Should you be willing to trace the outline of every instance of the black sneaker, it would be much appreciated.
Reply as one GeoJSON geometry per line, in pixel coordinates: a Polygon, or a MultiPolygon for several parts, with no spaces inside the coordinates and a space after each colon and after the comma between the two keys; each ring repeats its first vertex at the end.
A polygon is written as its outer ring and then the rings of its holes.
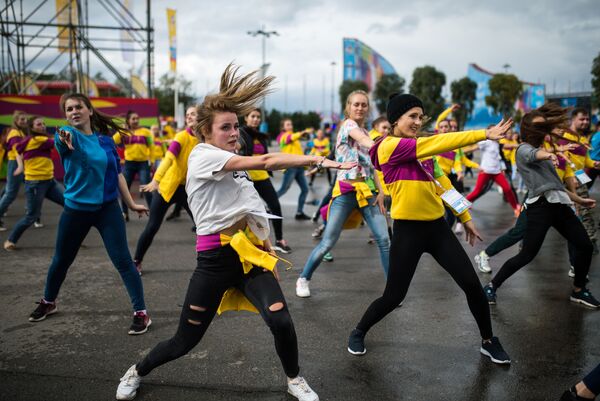
{"type": "Polygon", "coordinates": [[[358,356],[366,354],[366,349],[364,345],[364,341],[365,333],[358,329],[354,329],[351,333],[348,342],[348,352],[354,355],[358,356]]]}
{"type": "Polygon", "coordinates": [[[489,304],[491,305],[495,305],[496,303],[496,291],[491,284],[492,283],[488,283],[483,289],[484,291],[489,304]]]}
{"type": "Polygon", "coordinates": [[[591,308],[597,309],[596,308],[600,307],[600,302],[596,299],[594,297],[588,289],[584,288],[577,292],[573,291],[570,297],[571,302],[580,303],[591,308]]]}
{"type": "Polygon", "coordinates": [[[590,399],[581,397],[578,396],[575,388],[574,386],[569,389],[569,390],[565,391],[560,399],[560,401],[583,401],[585,400],[590,401],[590,399]]]}
{"type": "Polygon", "coordinates": [[[303,213],[298,213],[295,215],[295,219],[298,220],[311,220],[311,218],[307,215],[303,213]]]}
{"type": "Polygon", "coordinates": [[[57,308],[56,303],[46,303],[43,299],[38,302],[37,301],[38,307],[30,314],[29,319],[30,322],[38,322],[45,319],[49,315],[53,314],[57,312],[57,308]]]}
{"type": "Polygon", "coordinates": [[[484,355],[489,357],[494,363],[501,364],[510,364],[511,362],[509,355],[505,352],[497,337],[492,337],[491,342],[486,342],[482,341],[480,352],[484,355]]]}
{"type": "Polygon", "coordinates": [[[152,323],[151,319],[149,317],[146,313],[142,312],[135,312],[132,324],[128,332],[129,335],[137,335],[142,334],[147,332],[148,328],[152,323]]]}
{"type": "Polygon", "coordinates": [[[292,250],[288,245],[287,241],[283,239],[275,242],[275,244],[273,248],[275,250],[281,252],[285,254],[288,254],[292,252],[292,250]]]}

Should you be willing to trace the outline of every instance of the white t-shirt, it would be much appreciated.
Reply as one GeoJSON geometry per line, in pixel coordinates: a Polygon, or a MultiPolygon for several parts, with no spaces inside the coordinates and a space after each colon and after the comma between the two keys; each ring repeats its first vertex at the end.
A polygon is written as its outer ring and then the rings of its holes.
{"type": "Polygon", "coordinates": [[[490,140],[486,140],[478,143],[479,148],[481,152],[481,158],[480,167],[482,171],[488,174],[498,174],[502,172],[502,161],[500,155],[500,148],[498,143],[494,141],[490,140]]]}
{"type": "Polygon", "coordinates": [[[264,204],[254,187],[253,183],[246,171],[222,171],[223,167],[235,154],[205,143],[200,143],[194,147],[189,156],[186,184],[186,191],[188,195],[188,204],[193,215],[196,226],[196,235],[204,235],[215,234],[230,226],[247,216],[251,229],[259,238],[264,240],[269,234],[269,223],[266,217],[260,216],[266,214],[264,204]]]}

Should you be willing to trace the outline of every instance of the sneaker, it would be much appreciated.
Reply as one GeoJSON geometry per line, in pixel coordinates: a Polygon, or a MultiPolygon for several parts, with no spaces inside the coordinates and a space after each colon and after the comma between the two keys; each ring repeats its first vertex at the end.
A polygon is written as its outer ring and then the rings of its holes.
{"type": "Polygon", "coordinates": [[[488,283],[483,289],[484,291],[489,304],[491,305],[495,305],[496,303],[496,291],[491,284],[492,283],[488,283]]]}
{"type": "Polygon", "coordinates": [[[3,245],[4,249],[7,251],[12,251],[16,249],[16,244],[8,240],[6,240],[3,245]]]}
{"type": "Polygon", "coordinates": [[[317,222],[320,216],[319,210],[317,210],[313,215],[311,219],[315,224],[317,222]]]}
{"type": "Polygon", "coordinates": [[[573,291],[571,294],[570,300],[575,303],[580,303],[591,308],[595,309],[600,307],[600,302],[596,299],[594,297],[588,289],[583,288],[578,292],[573,291]]]}
{"type": "Polygon", "coordinates": [[[297,378],[287,380],[288,384],[288,393],[295,397],[300,401],[319,401],[319,397],[309,386],[306,381],[303,377],[298,376],[297,378]]]}
{"type": "Polygon", "coordinates": [[[591,401],[591,399],[587,398],[579,397],[576,390],[575,385],[568,390],[565,391],[560,399],[560,401],[591,401]]]}
{"type": "Polygon", "coordinates": [[[481,251],[479,254],[475,255],[474,259],[476,263],[479,270],[484,273],[489,273],[493,272],[489,264],[489,257],[485,251],[481,251]]]}
{"type": "Polygon", "coordinates": [[[139,311],[134,313],[133,322],[128,332],[129,335],[139,335],[147,332],[148,329],[152,322],[148,315],[144,312],[139,311]]]}
{"type": "Polygon", "coordinates": [[[40,221],[41,222],[36,221],[35,223],[34,221],[34,228],[43,228],[45,225],[40,221]]]}
{"type": "Polygon", "coordinates": [[[360,356],[365,354],[366,350],[364,342],[365,333],[358,329],[354,329],[351,333],[349,337],[348,344],[348,352],[354,355],[360,356]]]}
{"type": "Polygon", "coordinates": [[[309,282],[310,281],[305,278],[301,277],[297,279],[296,286],[296,295],[303,298],[310,297],[310,291],[309,282]]]}
{"type": "Polygon", "coordinates": [[[298,220],[311,220],[311,218],[307,215],[303,213],[298,213],[295,215],[295,219],[298,220]]]}
{"type": "Polygon", "coordinates": [[[322,224],[314,230],[312,234],[312,237],[316,239],[321,238],[322,235],[326,225],[322,224]]]}
{"type": "Polygon", "coordinates": [[[369,234],[369,237],[367,243],[370,244],[374,244],[376,241],[374,236],[371,232],[371,234],[369,234]]]}
{"type": "Polygon", "coordinates": [[[56,303],[48,303],[43,299],[38,302],[38,307],[30,314],[29,319],[30,322],[37,322],[45,319],[49,315],[53,314],[57,312],[57,308],[56,303]]]}
{"type": "Polygon", "coordinates": [[[494,363],[501,364],[510,364],[511,362],[509,355],[505,352],[497,337],[492,337],[491,342],[486,342],[482,341],[480,352],[484,355],[489,357],[494,363]]]}
{"type": "Polygon", "coordinates": [[[460,234],[464,233],[464,228],[462,223],[461,222],[457,222],[454,229],[454,233],[456,234],[460,234]]]}
{"type": "Polygon", "coordinates": [[[7,229],[3,222],[1,220],[0,223],[0,232],[8,231],[7,230],[7,229]]]}
{"type": "Polygon", "coordinates": [[[281,252],[285,254],[288,254],[292,252],[292,250],[289,246],[286,240],[282,239],[275,242],[275,246],[272,248],[275,250],[281,252]]]}
{"type": "Polygon", "coordinates": [[[133,261],[137,271],[140,276],[142,275],[142,262],[140,261],[135,260],[133,261]]]}
{"type": "Polygon", "coordinates": [[[139,388],[141,380],[141,376],[138,375],[135,364],[127,370],[127,371],[121,379],[116,393],[116,400],[133,400],[137,393],[137,389],[139,388]]]}
{"type": "Polygon", "coordinates": [[[333,262],[334,260],[334,259],[333,255],[329,252],[328,252],[323,256],[322,260],[325,262],[333,262]]]}

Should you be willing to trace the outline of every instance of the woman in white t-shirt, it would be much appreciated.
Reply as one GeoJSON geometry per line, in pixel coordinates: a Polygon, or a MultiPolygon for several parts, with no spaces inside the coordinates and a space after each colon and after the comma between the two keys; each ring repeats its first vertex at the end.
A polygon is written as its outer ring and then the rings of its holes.
{"type": "Polygon", "coordinates": [[[245,170],[276,170],[293,167],[310,166],[345,169],[353,168],[355,163],[337,163],[322,157],[275,153],[256,156],[239,156],[235,154],[239,133],[237,116],[246,114],[260,98],[267,94],[273,77],[258,79],[255,72],[241,77],[236,77],[237,69],[230,64],[222,75],[220,93],[207,96],[202,104],[197,107],[197,122],[194,131],[201,141],[189,155],[186,188],[189,206],[193,214],[197,229],[197,266],[191,278],[177,331],[171,339],[159,343],[142,361],[130,367],[122,378],[117,391],[117,399],[129,400],[135,397],[141,378],[157,367],[186,354],[200,341],[217,312],[246,309],[259,312],[273,333],[277,352],[288,380],[288,392],[302,401],[318,401],[318,396],[299,375],[297,340],[294,326],[278,281],[275,266],[276,260],[269,239],[269,224],[265,207],[245,170]]]}
{"type": "Polygon", "coordinates": [[[520,209],[517,199],[510,185],[503,172],[502,161],[500,155],[500,147],[497,142],[490,140],[486,140],[478,143],[481,154],[480,171],[478,175],[475,187],[465,198],[471,202],[475,202],[483,193],[489,181],[493,181],[501,187],[506,198],[513,210],[516,218],[519,215],[520,209]]]}

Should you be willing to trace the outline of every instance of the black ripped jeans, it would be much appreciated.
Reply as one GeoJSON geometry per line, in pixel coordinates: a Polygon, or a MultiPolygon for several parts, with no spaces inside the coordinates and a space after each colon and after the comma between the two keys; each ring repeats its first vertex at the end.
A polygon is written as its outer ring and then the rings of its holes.
{"type": "Polygon", "coordinates": [[[144,359],[137,364],[138,375],[144,376],[150,373],[154,368],[185,355],[199,343],[215,315],[225,291],[232,286],[239,289],[259,311],[274,336],[276,350],[286,375],[291,378],[297,377],[299,372],[297,339],[293,323],[286,304],[284,296],[276,279],[272,273],[259,268],[252,269],[249,274],[245,275],[238,254],[228,245],[224,247],[198,253],[197,265],[189,284],[177,331],[173,337],[156,345],[144,359]],[[270,307],[278,303],[283,303],[283,308],[272,312],[270,307]]]}

